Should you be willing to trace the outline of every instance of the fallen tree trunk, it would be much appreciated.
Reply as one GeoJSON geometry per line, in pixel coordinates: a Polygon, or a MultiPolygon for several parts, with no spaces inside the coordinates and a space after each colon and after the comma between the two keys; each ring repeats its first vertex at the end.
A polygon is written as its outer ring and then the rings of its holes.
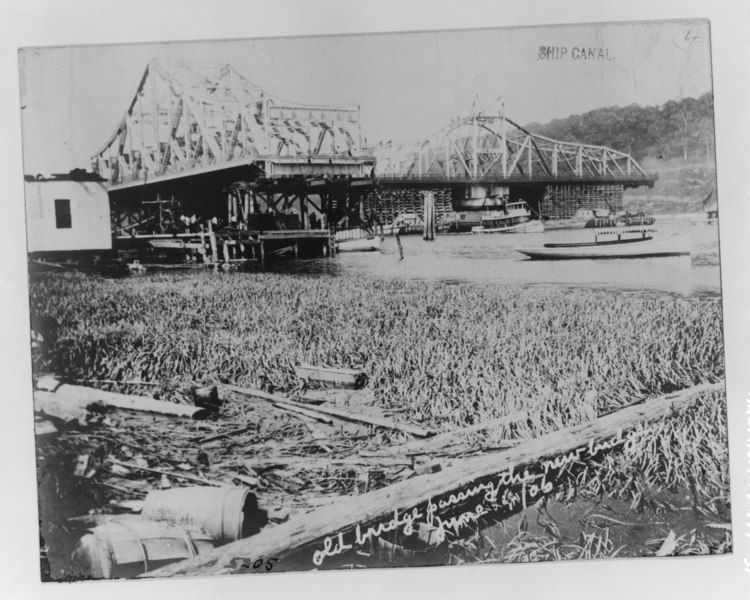
{"type": "Polygon", "coordinates": [[[184,575],[213,575],[237,572],[232,565],[233,559],[278,558],[278,570],[309,570],[323,566],[325,560],[345,556],[385,532],[401,532],[407,536],[418,528],[432,529],[442,536],[448,531],[476,523],[483,517],[503,508],[518,512],[550,491],[553,477],[630,441],[621,435],[641,424],[654,422],[682,411],[692,405],[701,394],[723,391],[724,383],[702,385],[663,396],[580,425],[541,436],[506,451],[489,453],[460,461],[437,473],[414,478],[324,507],[312,513],[294,516],[286,523],[263,531],[257,535],[223,546],[198,557],[167,566],[143,575],[149,577],[184,575]]]}
{"type": "Polygon", "coordinates": [[[73,406],[81,408],[92,405],[125,409],[198,419],[205,418],[208,413],[205,409],[193,406],[161,401],[150,398],[123,394],[86,387],[62,384],[54,380],[39,381],[37,385],[41,382],[48,389],[37,389],[34,393],[34,400],[35,410],[54,416],[63,406],[73,406]],[[56,385],[51,384],[55,381],[56,385]]]}

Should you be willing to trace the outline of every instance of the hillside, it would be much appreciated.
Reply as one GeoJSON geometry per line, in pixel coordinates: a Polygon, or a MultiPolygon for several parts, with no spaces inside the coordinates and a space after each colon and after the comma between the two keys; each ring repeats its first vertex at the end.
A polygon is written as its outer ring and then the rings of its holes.
{"type": "Polygon", "coordinates": [[[687,98],[677,101],[670,101],[660,106],[643,107],[635,104],[623,107],[606,107],[543,124],[531,123],[525,127],[535,133],[559,140],[605,146],[630,154],[648,171],[657,173],[659,177],[653,189],[643,188],[625,190],[626,209],[641,208],[657,213],[701,211],[701,199],[716,188],[716,177],[713,110],[713,94],[707,93],[698,98],[687,98]]]}

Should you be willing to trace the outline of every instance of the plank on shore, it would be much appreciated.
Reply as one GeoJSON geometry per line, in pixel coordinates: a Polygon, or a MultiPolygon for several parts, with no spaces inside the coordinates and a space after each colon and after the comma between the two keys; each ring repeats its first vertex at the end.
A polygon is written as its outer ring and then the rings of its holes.
{"type": "MultiPolygon", "coordinates": [[[[683,411],[694,403],[700,394],[722,391],[724,383],[702,385],[663,396],[580,425],[541,436],[506,451],[488,453],[460,461],[437,473],[409,479],[362,495],[351,497],[321,508],[313,513],[294,516],[282,525],[262,531],[257,535],[228,544],[191,559],[169,565],[143,575],[143,577],[159,577],[181,575],[213,575],[231,573],[231,560],[236,557],[274,556],[280,558],[279,565],[283,565],[284,558],[303,550],[311,552],[326,537],[362,524],[374,523],[386,519],[396,511],[402,514],[429,500],[465,489],[477,480],[538,463],[542,459],[558,456],[599,440],[609,439],[619,432],[627,431],[639,425],[657,421],[683,411]]],[[[310,560],[310,570],[315,567],[310,560]]]]}

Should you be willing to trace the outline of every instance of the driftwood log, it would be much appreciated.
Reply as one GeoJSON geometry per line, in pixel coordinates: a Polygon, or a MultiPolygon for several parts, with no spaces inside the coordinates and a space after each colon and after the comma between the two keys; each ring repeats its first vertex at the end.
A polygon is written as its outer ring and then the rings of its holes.
{"type": "MultiPolygon", "coordinates": [[[[263,530],[259,534],[221,547],[195,558],[169,565],[143,575],[147,577],[213,575],[237,572],[237,559],[278,558],[277,570],[306,570],[329,566],[325,560],[354,552],[362,538],[377,538],[377,534],[404,528],[412,516],[430,514],[430,508],[440,508],[439,519],[428,519],[442,526],[472,519],[480,513],[478,504],[485,501],[485,490],[493,491],[497,500],[514,486],[526,488],[530,471],[549,468],[563,471],[571,465],[620,447],[622,434],[634,429],[639,425],[654,422],[679,413],[694,404],[700,395],[723,390],[723,383],[702,385],[666,395],[622,410],[587,423],[541,436],[505,451],[488,453],[453,463],[450,467],[434,474],[415,477],[378,490],[336,502],[310,513],[293,516],[286,523],[263,530]]],[[[523,506],[515,506],[516,512],[526,505],[528,490],[523,489],[523,506]]],[[[538,498],[549,491],[543,483],[538,498]]],[[[424,522],[414,522],[422,530],[424,522]]],[[[540,481],[529,479],[536,486],[540,481]]]]}
{"type": "Polygon", "coordinates": [[[48,378],[37,382],[37,388],[41,386],[47,389],[37,389],[34,393],[34,401],[35,411],[47,414],[54,415],[65,407],[75,407],[84,408],[91,405],[96,405],[104,407],[111,407],[198,419],[205,418],[209,412],[205,409],[193,406],[157,400],[150,398],[105,391],[94,388],[64,384],[48,378]]]}

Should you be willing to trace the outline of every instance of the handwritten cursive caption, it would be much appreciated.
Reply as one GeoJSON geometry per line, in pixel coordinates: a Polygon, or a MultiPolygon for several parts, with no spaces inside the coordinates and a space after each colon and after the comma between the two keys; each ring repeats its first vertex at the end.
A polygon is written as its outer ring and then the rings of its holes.
{"type": "Polygon", "coordinates": [[[421,539],[429,539],[432,544],[441,544],[450,536],[459,536],[462,531],[478,523],[483,517],[499,512],[512,513],[526,508],[554,490],[555,486],[572,468],[618,447],[627,453],[632,452],[642,432],[632,431],[625,437],[620,429],[613,438],[598,442],[592,440],[587,444],[569,452],[550,459],[542,460],[534,466],[519,471],[509,470],[438,498],[431,498],[419,505],[406,511],[394,510],[391,517],[372,524],[356,524],[353,529],[343,530],[324,538],[322,544],[313,554],[312,561],[315,566],[321,566],[327,558],[333,557],[364,547],[367,543],[388,533],[395,533],[408,537],[416,534],[421,539]]]}
{"type": "Polygon", "coordinates": [[[570,60],[579,61],[611,61],[615,60],[609,49],[605,47],[582,47],[576,46],[572,47],[564,46],[540,46],[538,49],[537,61],[547,60],[554,61],[570,60]]]}

